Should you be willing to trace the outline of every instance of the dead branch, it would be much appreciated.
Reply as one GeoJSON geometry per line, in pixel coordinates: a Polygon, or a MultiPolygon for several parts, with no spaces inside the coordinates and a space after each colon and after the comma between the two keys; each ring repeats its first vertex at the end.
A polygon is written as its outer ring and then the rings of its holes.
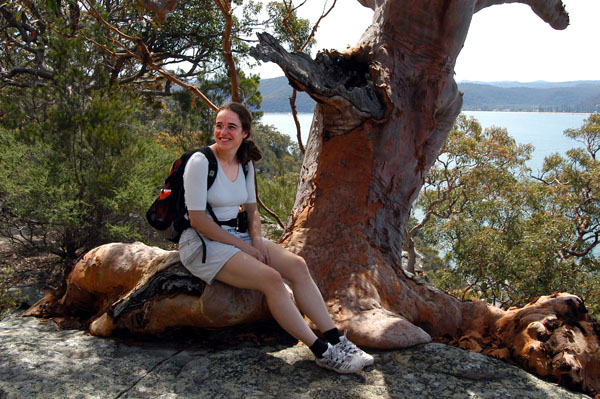
{"type": "MultiPolygon", "coordinates": [[[[291,7],[291,2],[284,1],[285,6],[288,7],[288,14],[283,18],[283,23],[289,33],[294,45],[294,51],[304,51],[313,38],[321,22],[332,10],[335,7],[337,0],[334,0],[332,4],[327,11],[325,11],[326,3],[322,13],[313,27],[309,35],[303,44],[299,45],[295,34],[289,25],[289,19],[294,11],[306,3],[302,2],[298,7],[291,7]]],[[[297,113],[297,108],[295,103],[297,95],[297,89],[293,87],[292,95],[289,100],[293,118],[296,128],[297,141],[302,155],[306,152],[302,141],[301,132],[301,128],[297,113]]]]}
{"type": "Polygon", "coordinates": [[[474,12],[477,12],[490,6],[508,3],[519,3],[529,5],[534,12],[543,20],[551,25],[553,29],[561,30],[566,28],[569,23],[569,18],[567,13],[561,0],[478,0],[476,2],[474,12]]]}

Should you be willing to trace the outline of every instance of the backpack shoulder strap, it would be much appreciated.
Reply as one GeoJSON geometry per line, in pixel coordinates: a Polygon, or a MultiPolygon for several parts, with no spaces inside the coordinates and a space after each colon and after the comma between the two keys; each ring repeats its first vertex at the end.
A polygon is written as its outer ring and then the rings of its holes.
{"type": "Polygon", "coordinates": [[[207,146],[201,147],[198,151],[202,152],[208,160],[209,164],[207,190],[211,187],[215,180],[218,169],[218,162],[212,150],[207,146]]]}
{"type": "MultiPolygon", "coordinates": [[[[207,192],[215,181],[218,169],[218,162],[215,155],[211,149],[207,146],[198,149],[198,151],[202,152],[208,160],[209,164],[208,176],[207,187],[207,192]]],[[[209,214],[215,222],[219,223],[218,219],[214,213],[211,205],[207,202],[206,209],[209,214]]]]}
{"type": "MultiPolygon", "coordinates": [[[[210,189],[215,180],[218,169],[218,162],[215,155],[211,149],[207,146],[199,148],[197,151],[203,152],[209,163],[208,178],[207,189],[210,189]]],[[[243,171],[245,176],[247,176],[249,171],[249,166],[250,162],[242,165],[243,171]]]]}

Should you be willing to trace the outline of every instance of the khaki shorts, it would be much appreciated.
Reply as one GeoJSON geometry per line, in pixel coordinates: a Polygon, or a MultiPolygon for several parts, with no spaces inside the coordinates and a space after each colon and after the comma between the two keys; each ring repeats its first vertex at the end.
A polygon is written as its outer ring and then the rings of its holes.
{"type": "MultiPolygon", "coordinates": [[[[182,234],[179,241],[179,254],[182,264],[195,276],[210,284],[214,282],[215,277],[221,269],[234,255],[241,251],[237,247],[217,241],[211,240],[202,235],[202,237],[206,245],[206,260],[203,264],[202,260],[204,247],[199,233],[194,228],[188,228],[182,234]]],[[[248,233],[239,233],[234,228],[226,226],[222,226],[225,230],[252,245],[252,241],[248,233]]]]}

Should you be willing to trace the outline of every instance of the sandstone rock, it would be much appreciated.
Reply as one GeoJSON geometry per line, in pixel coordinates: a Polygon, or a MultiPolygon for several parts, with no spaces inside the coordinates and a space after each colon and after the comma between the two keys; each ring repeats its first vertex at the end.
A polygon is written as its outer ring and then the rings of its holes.
{"type": "Polygon", "coordinates": [[[20,318],[13,314],[0,321],[0,399],[57,398],[252,398],[367,398],[482,398],[581,399],[589,397],[544,381],[520,369],[493,358],[438,343],[432,343],[395,351],[372,351],[377,363],[356,375],[340,375],[317,367],[309,350],[304,346],[291,346],[242,342],[223,349],[211,348],[197,342],[185,345],[172,341],[137,342],[134,346],[123,339],[97,338],[79,330],[61,330],[54,322],[42,322],[34,318],[20,318]]]}

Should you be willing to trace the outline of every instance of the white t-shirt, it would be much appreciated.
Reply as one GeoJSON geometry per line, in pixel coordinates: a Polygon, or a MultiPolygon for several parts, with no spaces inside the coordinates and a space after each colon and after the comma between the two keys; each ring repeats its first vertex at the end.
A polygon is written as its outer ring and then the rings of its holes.
{"type": "Polygon", "coordinates": [[[238,174],[235,181],[230,181],[219,164],[216,177],[212,186],[207,192],[208,171],[209,163],[205,155],[197,151],[188,161],[185,168],[183,178],[185,194],[185,202],[188,210],[196,210],[205,211],[207,202],[211,204],[214,213],[219,221],[227,221],[237,217],[239,206],[248,203],[256,203],[254,180],[254,169],[251,161],[249,165],[247,178],[244,174],[242,165],[239,165],[238,174]]]}

